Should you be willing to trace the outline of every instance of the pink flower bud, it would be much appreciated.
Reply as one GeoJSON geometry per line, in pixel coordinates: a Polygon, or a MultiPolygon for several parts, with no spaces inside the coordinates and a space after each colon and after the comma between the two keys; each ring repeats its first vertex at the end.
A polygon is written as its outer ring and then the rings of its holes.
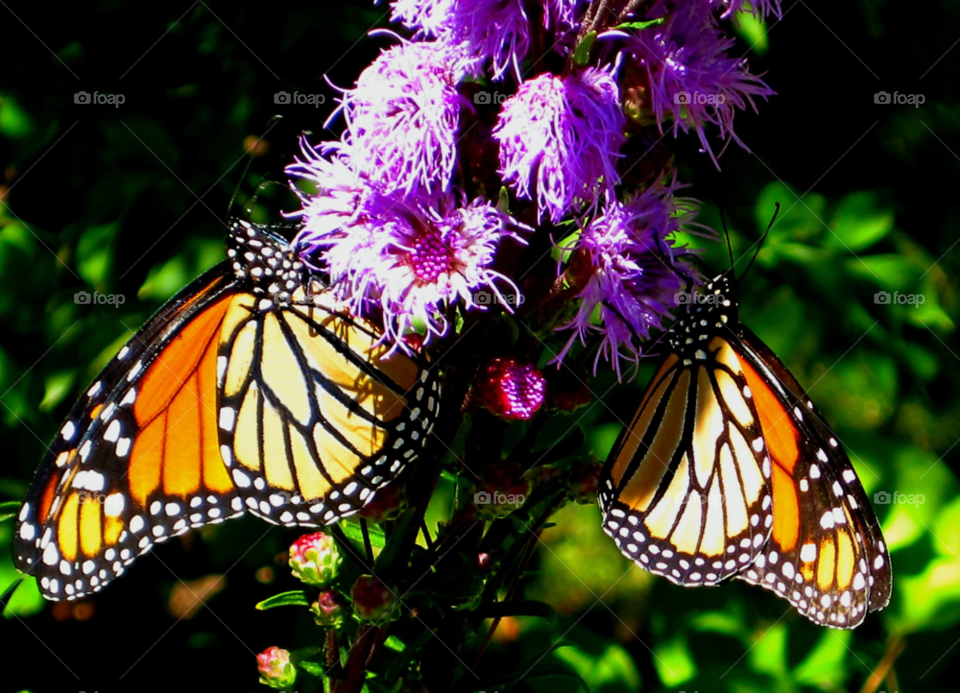
{"type": "Polygon", "coordinates": [[[344,618],[344,608],[342,595],[333,590],[326,590],[321,593],[316,601],[311,604],[310,609],[315,618],[317,625],[329,628],[337,628],[342,625],[344,618]]]}
{"type": "Polygon", "coordinates": [[[361,575],[355,582],[351,591],[351,599],[353,603],[355,616],[362,622],[383,624],[399,617],[400,611],[397,607],[397,600],[393,592],[382,582],[373,575],[361,575]]]}
{"type": "Polygon", "coordinates": [[[291,545],[289,551],[289,564],[295,577],[308,585],[319,586],[324,586],[331,583],[337,575],[342,559],[333,537],[320,532],[302,536],[291,545]]]}
{"type": "Polygon", "coordinates": [[[479,391],[481,402],[490,412],[507,420],[530,419],[543,404],[545,396],[546,380],[537,368],[531,363],[523,362],[513,357],[491,359],[480,374],[479,391]]]}
{"type": "Polygon", "coordinates": [[[296,681],[297,672],[290,659],[290,654],[287,650],[272,646],[265,650],[256,657],[260,676],[260,683],[274,689],[282,689],[292,685],[296,681]]]}

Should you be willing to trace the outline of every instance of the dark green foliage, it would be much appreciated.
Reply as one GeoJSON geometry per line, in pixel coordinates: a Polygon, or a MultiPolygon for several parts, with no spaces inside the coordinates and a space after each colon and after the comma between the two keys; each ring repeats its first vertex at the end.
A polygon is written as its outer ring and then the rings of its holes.
{"type": "MultiPolygon", "coordinates": [[[[778,201],[784,211],[743,284],[743,319],[795,373],[841,436],[867,490],[913,496],[913,502],[876,505],[895,566],[893,602],[852,633],[818,629],[768,593],[738,583],[702,590],[678,588],[628,565],[599,527],[597,507],[569,504],[553,516],[528,564],[523,561],[529,528],[564,490],[558,479],[537,483],[525,508],[466,540],[498,557],[487,574],[457,550],[442,558],[403,543],[415,516],[409,511],[385,531],[369,527],[378,574],[409,553],[424,579],[409,592],[410,605],[431,614],[426,624],[404,611],[370,665],[369,691],[390,691],[423,660],[423,681],[431,691],[654,691],[953,690],[960,624],[960,507],[957,480],[960,422],[960,348],[956,343],[960,161],[957,92],[956,7],[941,4],[921,14],[881,2],[795,5],[769,36],[755,20],[743,20],[741,35],[763,53],[750,62],[779,93],[754,116],[740,115],[737,130],[756,155],[729,147],[719,175],[692,135],[676,143],[680,177],[707,206],[702,221],[719,228],[718,204],[726,211],[735,257],[748,256],[778,201]],[[927,95],[922,108],[873,104],[872,93],[882,89],[927,95]],[[922,304],[876,304],[877,292],[925,296],[922,304]],[[491,618],[504,619],[479,664],[475,660],[491,618]],[[454,621],[465,635],[456,657],[444,645],[454,621]],[[524,588],[505,602],[508,584],[524,588]]],[[[384,3],[251,3],[151,8],[122,1],[92,5],[42,2],[0,9],[6,54],[0,99],[0,443],[6,460],[0,475],[0,591],[17,578],[9,554],[11,516],[62,416],[93,375],[163,300],[221,258],[227,213],[275,223],[297,204],[280,183],[303,129],[320,133],[337,97],[321,76],[348,87],[387,39],[361,37],[386,21],[384,3]],[[325,94],[320,108],[275,106],[272,95],[280,90],[325,94]],[[127,102],[118,109],[73,104],[74,92],[124,93],[127,102]],[[126,297],[121,306],[75,304],[78,290],[126,297]],[[248,163],[243,149],[262,136],[267,150],[248,163]]],[[[12,599],[2,624],[10,690],[97,690],[127,689],[256,690],[255,653],[272,644],[287,647],[302,672],[298,691],[322,691],[327,637],[305,607],[312,599],[289,574],[286,550],[298,534],[248,518],[192,533],[159,549],[93,601],[93,609],[45,605],[28,579],[12,599]],[[207,576],[226,576],[207,606],[184,615],[173,606],[186,585],[200,596],[207,576]]],[[[602,404],[548,420],[529,456],[560,468],[591,451],[602,459],[634,409],[651,372],[645,363],[634,383],[618,385],[607,371],[589,380],[602,404]]],[[[471,492],[462,477],[447,469],[424,519],[434,539],[471,492]]],[[[343,523],[345,581],[364,572],[365,548],[360,524],[343,523]]],[[[727,267],[726,248],[713,243],[702,254],[711,272],[727,267]]],[[[512,424],[503,435],[508,450],[522,442],[525,425],[512,424]]],[[[457,453],[470,443],[465,430],[452,446],[457,453]]],[[[355,638],[359,625],[348,620],[343,635],[355,638]]]]}

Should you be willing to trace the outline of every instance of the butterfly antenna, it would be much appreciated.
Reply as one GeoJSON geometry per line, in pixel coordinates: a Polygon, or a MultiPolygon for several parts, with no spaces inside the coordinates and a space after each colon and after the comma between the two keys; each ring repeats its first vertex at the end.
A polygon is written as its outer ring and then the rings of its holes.
{"type": "Polygon", "coordinates": [[[719,210],[721,221],[725,236],[728,248],[728,252],[730,263],[730,271],[733,272],[735,264],[729,233],[725,220],[725,217],[722,206],[719,210]]]}
{"type": "Polygon", "coordinates": [[[780,204],[778,201],[775,205],[775,210],[769,223],[767,228],[758,243],[757,249],[753,255],[746,269],[741,276],[741,278],[746,275],[752,266],[764,243],[768,236],[770,231],[776,220],[780,210],[780,204]]]}
{"type": "Polygon", "coordinates": [[[247,161],[239,181],[236,186],[228,204],[227,213],[228,219],[232,217],[232,212],[235,202],[243,183],[246,178],[253,160],[253,156],[251,152],[247,157],[247,161]]]}

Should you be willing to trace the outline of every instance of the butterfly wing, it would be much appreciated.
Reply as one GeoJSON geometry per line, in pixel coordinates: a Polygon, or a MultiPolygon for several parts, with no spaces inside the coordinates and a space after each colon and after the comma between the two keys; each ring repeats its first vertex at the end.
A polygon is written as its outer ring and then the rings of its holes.
{"type": "Polygon", "coordinates": [[[231,228],[227,246],[230,262],[210,271],[171,300],[127,343],[70,414],[45,459],[20,514],[15,551],[19,569],[38,576],[44,597],[74,599],[101,588],[152,546],[195,527],[251,512],[276,523],[313,525],[332,522],[359,510],[379,488],[394,479],[422,448],[436,418],[438,383],[426,365],[401,353],[388,357],[374,327],[331,310],[329,293],[308,291],[303,267],[286,241],[265,229],[240,221],[231,228]]]}
{"type": "Polygon", "coordinates": [[[44,458],[20,512],[14,547],[17,568],[38,578],[43,595],[52,599],[73,599],[101,588],[155,542],[186,530],[184,494],[187,485],[193,494],[207,490],[221,495],[232,491],[232,484],[224,474],[217,476],[210,449],[211,433],[215,452],[216,430],[213,415],[216,394],[212,378],[203,378],[204,365],[210,357],[209,344],[225,302],[235,285],[225,263],[207,272],[169,301],[127,342],[71,411],[44,458]],[[193,480],[199,469],[205,471],[203,483],[193,480]]]}
{"type": "Polygon", "coordinates": [[[369,502],[377,489],[393,480],[420,450],[431,431],[438,407],[437,382],[425,364],[398,352],[389,358],[372,326],[334,311],[329,293],[308,295],[300,288],[288,304],[259,311],[248,299],[238,301],[229,314],[220,356],[228,364],[221,378],[221,437],[225,448],[231,450],[231,473],[247,507],[261,518],[287,525],[329,524],[356,512],[369,502]]]}
{"type": "Polygon", "coordinates": [[[704,347],[702,342],[669,353],[647,391],[635,418],[621,435],[601,473],[599,494],[605,532],[612,536],[623,554],[641,567],[681,585],[712,585],[743,570],[761,554],[772,524],[769,484],[770,466],[765,453],[755,409],[744,391],[746,383],[733,349],[727,341],[716,336],[704,347]]]}
{"type": "Polygon", "coordinates": [[[747,328],[739,326],[742,349],[738,355],[754,399],[773,462],[772,484],[774,515],[773,530],[764,554],[740,577],[777,593],[815,623],[840,628],[855,628],[868,612],[884,608],[889,601],[892,584],[890,561],[875,514],[847,455],[808,396],[778,358],[747,328]]]}

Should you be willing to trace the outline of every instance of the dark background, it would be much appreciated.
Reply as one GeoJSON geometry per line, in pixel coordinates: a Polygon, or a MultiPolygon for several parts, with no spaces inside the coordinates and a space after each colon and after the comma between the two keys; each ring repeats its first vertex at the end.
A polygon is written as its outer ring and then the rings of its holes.
{"type": "MultiPolygon", "coordinates": [[[[573,669],[595,690],[855,690],[905,645],[883,690],[951,690],[960,629],[960,515],[956,492],[960,348],[956,345],[960,126],[956,75],[960,66],[960,6],[945,1],[914,12],[894,2],[789,2],[748,60],[779,94],[737,118],[737,132],[753,153],[730,144],[717,171],[693,136],[669,137],[688,194],[705,202],[704,221],[719,228],[718,205],[724,208],[736,250],[743,251],[759,236],[778,200],[785,211],[745,285],[744,320],[780,354],[838,429],[868,490],[925,495],[925,504],[876,506],[895,560],[894,602],[852,634],[822,630],[788,612],[783,602],[740,583],[716,590],[682,590],[629,567],[599,532],[596,508],[575,506],[561,514],[528,592],[556,606],[559,620],[548,626],[518,620],[502,628],[486,666],[492,668],[544,656],[517,690],[564,689],[549,677],[550,667],[573,669]],[[872,294],[880,290],[925,294],[923,307],[875,305],[872,294]],[[925,95],[922,107],[874,104],[877,91],[925,95]]],[[[164,299],[219,259],[228,213],[274,222],[296,205],[282,187],[260,184],[281,180],[303,130],[331,140],[342,125],[323,131],[338,94],[325,80],[346,87],[391,39],[364,37],[369,28],[386,25],[386,7],[359,3],[184,3],[145,10],[139,2],[86,3],[10,2],[1,7],[4,60],[0,78],[0,368],[0,500],[18,500],[64,413],[103,363],[164,299]],[[324,94],[321,108],[274,104],[275,92],[324,94]],[[79,290],[125,295],[122,307],[74,304],[79,290]],[[79,91],[124,94],[123,106],[74,104],[79,91]],[[244,151],[263,136],[252,158],[244,151]]],[[[255,602],[293,585],[284,566],[284,549],[298,534],[247,518],[186,536],[148,556],[95,600],[76,606],[42,604],[32,585],[21,590],[2,623],[6,689],[19,690],[256,689],[254,654],[273,644],[290,648],[317,643],[318,630],[296,610],[254,611],[255,602]],[[223,588],[203,607],[184,614],[179,576],[199,593],[224,573],[223,588]]],[[[602,457],[649,375],[644,368],[636,384],[618,386],[603,372],[592,383],[605,402],[582,419],[602,457]]],[[[745,22],[735,50],[745,54],[757,35],[745,22]]],[[[725,250],[717,246],[705,255],[712,269],[724,269],[725,250]]],[[[0,570],[4,587],[16,576],[4,547],[0,570]]],[[[9,520],[0,526],[4,546],[12,530],[9,520]]]]}

